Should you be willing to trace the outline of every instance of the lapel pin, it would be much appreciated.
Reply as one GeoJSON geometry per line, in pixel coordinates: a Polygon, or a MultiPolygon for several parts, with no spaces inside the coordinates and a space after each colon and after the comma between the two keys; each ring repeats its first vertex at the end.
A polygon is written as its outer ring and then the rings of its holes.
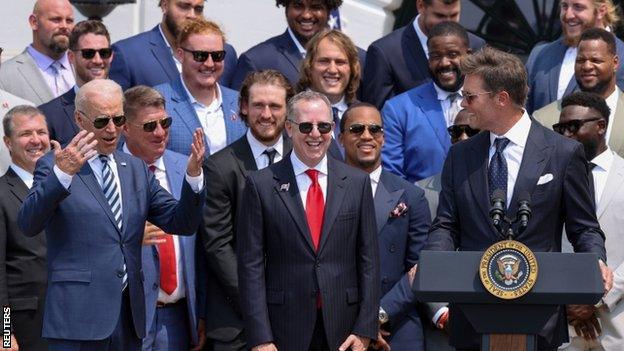
{"type": "Polygon", "coordinates": [[[232,113],[232,116],[231,114],[230,118],[232,121],[236,121],[238,117],[237,117],[236,113],[232,113]]]}
{"type": "Polygon", "coordinates": [[[280,191],[285,191],[285,192],[289,191],[290,183],[284,183],[286,184],[281,184],[280,189],[280,191]]]}
{"type": "Polygon", "coordinates": [[[125,167],[126,166],[126,162],[121,162],[121,165],[125,167]]]}
{"type": "Polygon", "coordinates": [[[5,100],[2,104],[3,109],[4,108],[7,108],[8,110],[9,106],[9,103],[6,101],[5,100]]]}

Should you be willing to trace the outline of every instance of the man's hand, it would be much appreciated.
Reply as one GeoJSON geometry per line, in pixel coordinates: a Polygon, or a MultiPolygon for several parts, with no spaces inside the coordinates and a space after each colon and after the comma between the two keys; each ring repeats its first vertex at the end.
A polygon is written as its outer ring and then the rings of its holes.
{"type": "Polygon", "coordinates": [[[589,320],[577,320],[570,324],[574,327],[574,328],[577,335],[582,337],[587,340],[596,340],[601,333],[601,329],[600,324],[596,316],[592,316],[589,320]]]}
{"type": "Polygon", "coordinates": [[[601,260],[599,260],[599,265],[602,275],[603,282],[605,291],[605,295],[610,291],[613,285],[613,273],[611,269],[601,260]]]}
{"type": "Polygon", "coordinates": [[[339,351],[346,351],[350,349],[352,351],[365,351],[370,343],[370,339],[365,337],[361,337],[354,334],[350,334],[347,338],[339,347],[339,351]]]}
{"type": "Polygon", "coordinates": [[[277,351],[277,347],[272,343],[264,343],[266,344],[261,344],[256,346],[251,349],[251,351],[277,351]]]}
{"type": "Polygon", "coordinates": [[[579,321],[585,321],[595,316],[596,308],[592,305],[567,305],[567,312],[568,318],[572,321],[578,320],[579,321]]]}
{"type": "Polygon", "coordinates": [[[413,285],[413,284],[417,270],[417,264],[415,264],[408,272],[408,279],[410,287],[414,286],[413,285]]]}
{"type": "Polygon", "coordinates": [[[11,334],[11,347],[9,348],[4,348],[0,349],[0,350],[5,351],[19,351],[19,347],[16,339],[14,334],[11,334]]]}
{"type": "Polygon", "coordinates": [[[381,328],[381,325],[378,330],[377,341],[373,342],[371,346],[373,349],[377,350],[390,351],[391,349],[390,345],[388,343],[384,338],[389,336],[390,334],[391,333],[381,328]]]}
{"type": "Polygon", "coordinates": [[[72,176],[78,172],[87,161],[97,153],[95,147],[97,144],[97,140],[92,140],[95,135],[91,132],[88,133],[83,130],[76,135],[66,147],[65,149],[61,149],[60,144],[55,140],[50,140],[54,150],[55,163],[61,171],[72,176]]]}
{"type": "Polygon", "coordinates": [[[187,175],[194,177],[198,176],[201,174],[205,151],[204,140],[204,136],[203,132],[201,128],[197,128],[193,135],[193,142],[191,145],[191,154],[188,161],[187,170],[187,175]]]}
{"type": "Polygon", "coordinates": [[[436,327],[441,330],[446,330],[448,323],[449,316],[449,312],[447,308],[447,310],[441,314],[436,323],[436,327]]]}
{"type": "Polygon", "coordinates": [[[166,233],[156,226],[150,222],[146,222],[143,239],[142,245],[155,245],[167,242],[166,241],[166,233]]]}
{"type": "Polygon", "coordinates": [[[190,351],[201,351],[204,347],[206,343],[205,321],[205,320],[201,318],[199,318],[198,321],[198,329],[197,327],[198,335],[198,344],[192,348],[191,349],[190,351]]]}

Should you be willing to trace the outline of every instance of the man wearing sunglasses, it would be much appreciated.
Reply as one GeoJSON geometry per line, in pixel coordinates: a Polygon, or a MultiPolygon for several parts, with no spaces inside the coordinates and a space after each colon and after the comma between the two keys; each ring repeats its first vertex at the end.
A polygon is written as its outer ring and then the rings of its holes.
{"type": "Polygon", "coordinates": [[[222,149],[244,135],[246,128],[243,122],[238,115],[238,92],[225,87],[218,82],[224,71],[226,53],[224,49],[225,35],[216,23],[200,18],[187,20],[181,30],[178,40],[176,55],[182,65],[181,74],[171,81],[154,87],[164,96],[168,115],[173,118],[168,148],[172,150],[186,155],[190,154],[193,135],[195,128],[202,128],[206,139],[205,147],[207,156],[222,149]]]}
{"type": "Polygon", "coordinates": [[[460,70],[460,60],[470,54],[469,38],[465,29],[456,22],[442,22],[430,29],[428,38],[429,56],[428,65],[432,80],[414,88],[387,101],[382,110],[385,129],[385,145],[382,151],[382,161],[385,169],[402,177],[410,182],[418,181],[441,172],[443,164],[451,142],[446,129],[452,125],[456,115],[461,108],[462,95],[460,91],[465,77],[460,70]]]}
{"type": "MultiPolygon", "coordinates": [[[[162,13],[161,22],[150,30],[119,41],[112,45],[115,53],[115,58],[112,63],[110,77],[123,87],[124,91],[136,85],[145,85],[151,87],[171,81],[177,78],[182,70],[182,65],[176,54],[178,46],[177,39],[186,20],[204,18],[204,10],[205,0],[159,0],[158,5],[162,13]]],[[[226,51],[224,71],[220,79],[220,83],[229,87],[232,76],[237,63],[237,54],[234,48],[228,44],[224,44],[224,50],[226,51]]],[[[150,4],[156,2],[150,0],[150,4]]]]}
{"type": "Polygon", "coordinates": [[[94,79],[107,79],[113,54],[110,45],[110,38],[108,30],[101,21],[93,20],[86,20],[76,24],[69,37],[69,47],[68,56],[75,73],[76,85],[60,96],[44,104],[39,107],[46,117],[50,134],[50,139],[58,141],[61,145],[65,145],[80,131],[74,119],[75,101],[76,93],[82,85],[94,79]]]}
{"type": "MultiPolygon", "coordinates": [[[[144,277],[144,289],[146,305],[146,336],[143,340],[142,351],[161,350],[189,350],[193,344],[196,350],[201,350],[205,340],[203,311],[198,311],[197,306],[202,306],[206,296],[197,296],[197,292],[205,291],[196,287],[196,279],[204,274],[196,274],[195,246],[196,236],[169,235],[147,221],[144,231],[142,253],[142,266],[144,277]]],[[[125,140],[122,150],[143,160],[164,189],[179,199],[184,178],[187,156],[166,149],[172,119],[166,115],[164,97],[154,89],[144,86],[137,86],[127,90],[124,94],[124,113],[127,121],[122,127],[125,140]]],[[[206,266],[199,262],[197,269],[202,271],[206,266]]]]}
{"type": "MultiPolygon", "coordinates": [[[[578,44],[578,51],[574,68],[575,81],[581,91],[595,93],[601,96],[607,103],[611,111],[606,136],[606,140],[611,149],[620,155],[624,155],[624,94],[617,84],[617,71],[620,64],[620,59],[616,50],[616,39],[613,34],[603,29],[593,28],[583,31],[578,44]]],[[[534,118],[548,128],[557,122],[561,109],[561,100],[558,100],[532,113],[534,118]]]]}
{"type": "MultiPolygon", "coordinates": [[[[624,310],[624,305],[619,302],[624,296],[624,277],[621,273],[624,268],[624,246],[620,236],[624,223],[621,215],[624,210],[624,159],[612,151],[605,141],[609,122],[609,108],[602,97],[593,93],[577,92],[563,98],[561,115],[557,124],[553,125],[554,131],[583,144],[591,175],[590,180],[590,188],[593,192],[596,208],[596,215],[607,240],[606,250],[610,265],[614,268],[614,287],[603,298],[598,305],[568,306],[568,313],[570,344],[559,349],[569,351],[598,350],[620,350],[623,342],[624,323],[619,317],[624,310]]],[[[563,250],[571,253],[572,247],[564,245],[563,250]]]]}
{"type": "Polygon", "coordinates": [[[384,132],[380,113],[374,106],[367,103],[355,103],[348,108],[340,122],[340,140],[345,150],[345,159],[347,164],[360,169],[369,174],[372,186],[376,220],[376,227],[380,256],[381,294],[379,320],[381,327],[376,344],[387,350],[388,345],[395,351],[424,350],[424,341],[422,325],[415,304],[403,304],[402,301],[412,301],[413,297],[409,290],[393,289],[402,277],[418,260],[420,251],[425,244],[431,219],[423,190],[395,175],[381,168],[381,151],[384,141],[384,132]]]}
{"type": "Polygon", "coordinates": [[[327,156],[333,125],[329,100],[322,94],[310,90],[295,95],[289,102],[286,129],[292,140],[293,150],[280,161],[248,176],[242,199],[237,225],[237,250],[240,300],[248,346],[254,351],[297,350],[366,350],[370,340],[377,337],[378,324],[377,317],[379,302],[379,262],[373,199],[368,175],[327,156]]]}
{"type": "Polygon", "coordinates": [[[34,236],[42,230],[46,233],[47,250],[48,283],[42,333],[43,337],[48,338],[50,350],[118,350],[135,351],[141,349],[141,340],[146,334],[144,279],[141,267],[141,250],[146,220],[168,233],[191,235],[198,227],[201,220],[201,210],[205,197],[202,168],[204,149],[202,131],[197,129],[192,146],[193,152],[188,159],[179,202],[163,188],[142,160],[117,150],[117,142],[125,121],[121,87],[109,79],[96,79],[82,86],[76,97],[76,121],[81,130],[64,149],[55,141],[51,142],[54,150],[40,159],[35,170],[34,184],[19,213],[18,224],[26,236],[34,236]]]}

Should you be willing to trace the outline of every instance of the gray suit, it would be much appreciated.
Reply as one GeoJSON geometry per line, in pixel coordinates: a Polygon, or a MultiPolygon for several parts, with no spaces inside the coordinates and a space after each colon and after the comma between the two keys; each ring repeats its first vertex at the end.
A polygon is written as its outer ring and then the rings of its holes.
{"type": "MultiPolygon", "coordinates": [[[[618,91],[618,100],[616,109],[611,118],[608,124],[612,124],[611,134],[609,138],[609,147],[619,155],[624,157],[624,94],[620,89],[616,87],[618,91]]],[[[561,110],[561,100],[557,100],[534,112],[532,117],[546,127],[552,130],[552,125],[558,123],[561,110]]]]}
{"type": "Polygon", "coordinates": [[[0,88],[5,90],[17,96],[32,102],[37,106],[52,100],[55,96],[46,82],[40,70],[33,59],[25,49],[23,52],[12,59],[5,62],[0,67],[0,88]]]}
{"type": "MultiPolygon", "coordinates": [[[[25,100],[7,92],[1,89],[0,90],[0,120],[4,117],[7,112],[14,107],[20,105],[34,105],[29,101],[25,100]]],[[[4,174],[7,170],[11,162],[10,154],[4,143],[0,141],[0,174],[4,174]]],[[[3,137],[4,135],[4,130],[3,125],[0,121],[0,136],[3,137]]]]}

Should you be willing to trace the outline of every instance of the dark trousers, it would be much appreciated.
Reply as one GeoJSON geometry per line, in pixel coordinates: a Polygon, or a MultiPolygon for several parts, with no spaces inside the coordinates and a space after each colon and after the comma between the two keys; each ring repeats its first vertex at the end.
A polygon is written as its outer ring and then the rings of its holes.
{"type": "Polygon", "coordinates": [[[190,347],[190,330],[188,312],[185,299],[175,304],[166,305],[162,307],[157,307],[154,316],[154,320],[151,327],[143,341],[142,346],[143,351],[174,350],[188,350],[190,347]]]}
{"type": "Polygon", "coordinates": [[[309,351],[329,351],[329,348],[324,326],[322,310],[318,308],[316,321],[309,349],[309,351]]]}

